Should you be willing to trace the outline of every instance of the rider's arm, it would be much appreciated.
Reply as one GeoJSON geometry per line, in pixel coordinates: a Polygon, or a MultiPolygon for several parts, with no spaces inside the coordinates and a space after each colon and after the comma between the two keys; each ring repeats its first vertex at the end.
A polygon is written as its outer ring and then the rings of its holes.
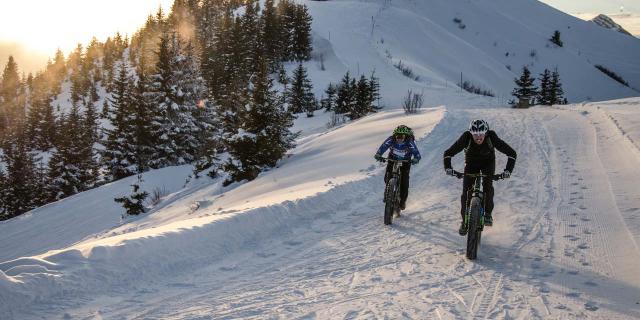
{"type": "Polygon", "coordinates": [[[443,159],[444,165],[445,170],[452,168],[451,163],[451,158],[463,150],[467,145],[470,138],[470,133],[466,130],[453,145],[448,149],[444,153],[443,159]]]}
{"type": "Polygon", "coordinates": [[[393,143],[393,137],[390,137],[386,139],[379,148],[377,152],[376,153],[381,155],[385,153],[393,143]]]}
{"type": "Polygon", "coordinates": [[[516,151],[504,141],[499,138],[495,132],[491,131],[491,140],[495,148],[496,149],[506,155],[508,158],[507,164],[505,170],[512,172],[514,168],[517,156],[516,151]]]}
{"type": "Polygon", "coordinates": [[[415,143],[416,142],[412,140],[409,144],[409,147],[414,158],[419,160],[421,159],[421,155],[415,143]]]}

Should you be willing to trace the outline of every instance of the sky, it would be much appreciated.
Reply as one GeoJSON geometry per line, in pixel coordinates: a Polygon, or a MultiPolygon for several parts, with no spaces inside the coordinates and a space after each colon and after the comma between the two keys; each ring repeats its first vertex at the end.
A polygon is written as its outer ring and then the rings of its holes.
{"type": "Polygon", "coordinates": [[[155,13],[160,6],[167,12],[174,0],[59,0],[55,1],[47,0],[21,0],[19,1],[0,1],[0,61],[3,67],[9,54],[13,54],[22,70],[27,72],[41,69],[46,62],[47,57],[53,56],[58,47],[67,55],[79,43],[87,44],[93,36],[102,41],[118,32],[130,35],[143,25],[149,13],[155,13]],[[26,60],[37,60],[32,62],[26,60]]]}

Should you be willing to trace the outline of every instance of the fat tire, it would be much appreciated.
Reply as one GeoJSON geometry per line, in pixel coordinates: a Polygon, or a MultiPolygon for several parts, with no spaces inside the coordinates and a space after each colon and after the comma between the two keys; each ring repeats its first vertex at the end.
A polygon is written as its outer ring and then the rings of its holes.
{"type": "Polygon", "coordinates": [[[477,257],[477,251],[480,244],[482,228],[481,223],[481,218],[482,204],[480,198],[476,197],[473,197],[470,202],[470,208],[468,225],[466,257],[471,260],[475,260],[477,257]]]}
{"type": "Polygon", "coordinates": [[[396,178],[391,178],[387,183],[385,190],[385,196],[384,200],[385,204],[384,217],[384,225],[388,225],[392,224],[392,220],[395,209],[396,201],[395,201],[397,189],[396,191],[396,178]]]}

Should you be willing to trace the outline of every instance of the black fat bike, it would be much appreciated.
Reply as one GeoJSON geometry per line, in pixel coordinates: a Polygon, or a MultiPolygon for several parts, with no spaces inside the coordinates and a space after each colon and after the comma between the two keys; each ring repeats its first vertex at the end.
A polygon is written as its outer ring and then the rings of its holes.
{"type": "Polygon", "coordinates": [[[503,178],[502,175],[488,175],[480,173],[472,174],[467,174],[455,171],[454,172],[455,176],[460,179],[467,176],[475,179],[473,186],[468,192],[466,210],[464,219],[464,223],[467,228],[467,240],[466,257],[471,260],[477,259],[477,253],[481,240],[481,236],[484,225],[484,193],[482,187],[483,183],[483,179],[488,178],[495,180],[499,180],[503,178]]]}
{"type": "Polygon", "coordinates": [[[388,161],[393,163],[393,167],[386,184],[383,200],[385,204],[384,217],[384,225],[391,225],[394,213],[400,214],[400,197],[401,175],[400,171],[402,166],[410,162],[409,160],[396,160],[388,158],[384,158],[381,160],[383,163],[388,161]]]}

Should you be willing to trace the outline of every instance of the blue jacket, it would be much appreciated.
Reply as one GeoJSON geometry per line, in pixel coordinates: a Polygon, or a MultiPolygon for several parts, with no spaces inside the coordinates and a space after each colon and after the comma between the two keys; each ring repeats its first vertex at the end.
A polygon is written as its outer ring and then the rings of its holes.
{"type": "Polygon", "coordinates": [[[413,139],[405,139],[403,142],[399,143],[397,141],[393,136],[388,137],[379,148],[377,154],[381,155],[389,149],[390,149],[389,158],[396,160],[411,160],[412,156],[419,160],[421,156],[415,143],[413,139]]]}

